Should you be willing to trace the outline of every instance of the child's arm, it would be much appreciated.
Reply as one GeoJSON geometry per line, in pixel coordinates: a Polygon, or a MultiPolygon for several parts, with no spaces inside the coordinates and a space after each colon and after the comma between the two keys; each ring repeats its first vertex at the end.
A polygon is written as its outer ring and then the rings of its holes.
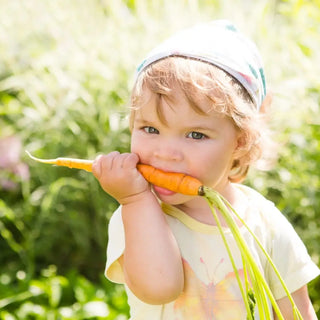
{"type": "Polygon", "coordinates": [[[93,165],[93,172],[104,190],[115,198],[122,206],[122,216],[125,234],[125,248],[124,255],[120,259],[124,272],[126,283],[134,294],[143,301],[152,304],[162,304],[172,301],[182,292],[184,281],[183,268],[179,248],[156,198],[152,192],[148,183],[137,170],[136,166],[139,160],[136,154],[121,154],[114,152],[106,156],[101,156],[96,159],[93,165]]]}
{"type": "MultiPolygon", "coordinates": [[[[316,315],[313,307],[309,298],[307,286],[304,286],[291,294],[304,320],[317,320],[317,316],[316,315]]],[[[287,297],[285,297],[278,300],[277,301],[278,305],[282,313],[282,314],[286,320],[293,320],[295,319],[293,315],[292,309],[292,305],[287,297]]],[[[275,320],[278,319],[275,315],[275,320]]]]}

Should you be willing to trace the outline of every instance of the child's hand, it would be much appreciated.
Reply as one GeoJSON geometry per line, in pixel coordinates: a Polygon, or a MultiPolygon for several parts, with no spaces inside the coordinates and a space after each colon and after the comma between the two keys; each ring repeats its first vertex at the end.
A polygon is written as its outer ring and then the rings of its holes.
{"type": "Polygon", "coordinates": [[[92,169],[94,176],[98,179],[103,190],[105,191],[113,197],[121,204],[127,204],[143,198],[146,192],[150,192],[150,188],[148,183],[139,172],[136,167],[139,160],[137,155],[133,153],[127,153],[121,154],[115,151],[107,155],[98,156],[93,163],[92,169]]]}

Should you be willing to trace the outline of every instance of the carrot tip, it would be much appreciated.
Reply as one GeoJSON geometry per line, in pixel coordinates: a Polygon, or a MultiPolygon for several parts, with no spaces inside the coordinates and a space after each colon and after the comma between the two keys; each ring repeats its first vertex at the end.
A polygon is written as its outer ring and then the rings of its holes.
{"type": "Polygon", "coordinates": [[[47,160],[43,159],[37,158],[32,155],[31,154],[31,153],[26,150],[25,151],[30,158],[36,161],[44,163],[53,164],[55,163],[55,159],[45,159],[47,160]]]}

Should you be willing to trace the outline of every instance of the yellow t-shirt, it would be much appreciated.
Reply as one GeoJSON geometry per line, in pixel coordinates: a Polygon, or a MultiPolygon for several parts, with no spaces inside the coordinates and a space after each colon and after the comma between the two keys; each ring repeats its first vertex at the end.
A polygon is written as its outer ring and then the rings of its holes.
{"type": "MultiPolygon", "coordinates": [[[[207,320],[211,319],[220,320],[235,320],[246,319],[246,312],[235,274],[221,236],[217,227],[199,222],[173,206],[162,204],[163,210],[166,214],[167,221],[178,243],[183,261],[185,281],[185,286],[183,292],[176,300],[164,305],[149,305],[140,300],[126,287],[132,320],[198,320],[207,320]]],[[[319,275],[319,269],[312,261],[304,245],[290,224],[286,219],[272,203],[250,188],[242,185],[236,185],[243,193],[247,202],[243,207],[243,212],[239,212],[246,223],[258,238],[276,265],[290,292],[297,290],[319,275]]],[[[120,206],[110,220],[109,229],[109,241],[107,251],[106,277],[113,282],[124,283],[124,276],[118,260],[123,253],[125,244],[120,206]]],[[[286,295],[278,278],[253,238],[243,225],[240,230],[271,289],[275,298],[278,299],[286,295]]],[[[233,255],[239,275],[243,280],[243,271],[241,258],[237,246],[229,229],[225,228],[224,232],[233,255]]],[[[259,319],[258,314],[255,319],[259,319]]]]}

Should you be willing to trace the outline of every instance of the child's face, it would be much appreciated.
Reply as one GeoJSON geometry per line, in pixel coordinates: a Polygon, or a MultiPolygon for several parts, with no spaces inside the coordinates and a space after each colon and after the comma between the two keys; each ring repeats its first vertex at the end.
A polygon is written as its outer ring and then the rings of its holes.
{"type": "MultiPolygon", "coordinates": [[[[175,90],[172,102],[163,101],[162,108],[162,113],[166,121],[166,124],[159,119],[156,107],[155,96],[148,92],[148,100],[134,113],[131,144],[131,151],[139,156],[141,163],[148,164],[168,172],[182,172],[197,178],[205,185],[212,187],[223,194],[229,185],[228,176],[233,162],[239,139],[239,134],[232,121],[219,115],[213,111],[209,111],[209,106],[201,105],[202,109],[210,112],[204,115],[199,114],[192,109],[181,90],[175,90]]],[[[179,204],[187,200],[182,196],[154,186],[154,190],[161,201],[173,204],[179,204]]]]}

